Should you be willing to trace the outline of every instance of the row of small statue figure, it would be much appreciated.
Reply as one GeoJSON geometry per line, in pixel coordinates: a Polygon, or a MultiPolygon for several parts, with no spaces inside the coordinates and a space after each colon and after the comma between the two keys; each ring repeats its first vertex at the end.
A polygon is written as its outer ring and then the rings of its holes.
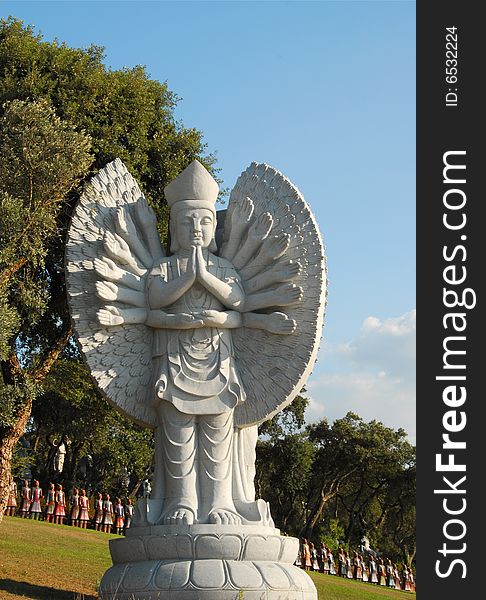
{"type": "Polygon", "coordinates": [[[63,524],[69,520],[70,524],[81,528],[87,528],[90,522],[94,529],[108,533],[124,534],[131,524],[134,507],[129,497],[124,505],[119,497],[114,503],[110,501],[110,494],[98,492],[93,504],[94,510],[93,518],[90,518],[90,501],[83,488],[80,493],[78,488],[74,488],[69,499],[69,507],[61,484],[51,484],[45,497],[37,479],[31,489],[26,479],[20,493],[19,504],[17,500],[17,484],[12,480],[5,514],[9,516],[17,515],[26,518],[39,520],[43,517],[45,521],[58,524],[63,524]]]}
{"type": "Polygon", "coordinates": [[[371,553],[366,561],[357,551],[351,552],[339,548],[336,563],[332,550],[323,543],[318,550],[313,543],[303,539],[300,545],[299,553],[295,565],[307,570],[311,570],[374,584],[405,591],[416,591],[415,579],[411,568],[403,565],[400,573],[398,565],[392,563],[391,559],[375,558],[371,553]]]}

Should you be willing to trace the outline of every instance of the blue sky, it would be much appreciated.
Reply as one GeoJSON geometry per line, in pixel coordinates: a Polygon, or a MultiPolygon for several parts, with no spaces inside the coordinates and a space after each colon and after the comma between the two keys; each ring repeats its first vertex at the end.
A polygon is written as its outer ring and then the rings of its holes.
{"type": "Polygon", "coordinates": [[[266,162],[283,172],[303,193],[315,213],[326,243],[330,283],[324,342],[308,388],[312,400],[308,419],[336,418],[353,409],[366,419],[376,418],[393,427],[405,427],[413,441],[415,429],[415,3],[406,1],[356,2],[250,2],[185,2],[145,1],[41,2],[0,2],[1,16],[13,15],[36,27],[49,40],[56,38],[72,46],[85,47],[92,43],[105,47],[106,63],[114,68],[144,64],[151,77],[168,82],[169,88],[182,98],[175,115],[187,125],[203,130],[209,151],[216,151],[224,185],[229,188],[251,161],[266,162]]]}

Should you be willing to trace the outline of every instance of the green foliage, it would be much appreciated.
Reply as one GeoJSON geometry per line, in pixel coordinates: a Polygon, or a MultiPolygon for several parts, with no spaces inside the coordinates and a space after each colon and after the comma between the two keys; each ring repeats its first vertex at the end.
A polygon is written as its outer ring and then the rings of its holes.
{"type": "Polygon", "coordinates": [[[339,546],[339,542],[344,539],[345,535],[345,527],[340,523],[339,519],[335,518],[330,518],[326,525],[322,528],[322,532],[316,536],[320,541],[320,542],[324,542],[326,546],[332,549],[333,553],[337,553],[339,546]]]}
{"type": "Polygon", "coordinates": [[[409,565],[415,554],[415,448],[409,444],[403,430],[394,430],[376,421],[366,422],[353,412],[331,424],[325,418],[297,433],[289,432],[281,421],[274,420],[267,429],[257,448],[257,492],[270,502],[276,525],[291,535],[313,539],[315,543],[324,542],[335,550],[338,540],[351,548],[358,547],[363,535],[367,535],[374,547],[382,550],[395,560],[405,560],[409,565]]]}
{"type": "Polygon", "coordinates": [[[379,499],[380,507],[380,518],[378,522],[381,526],[377,529],[376,542],[385,554],[393,556],[399,556],[404,563],[410,566],[415,556],[416,550],[416,472],[415,465],[399,473],[390,483],[379,499]]]}
{"type": "Polygon", "coordinates": [[[50,293],[48,275],[45,271],[45,259],[58,232],[57,221],[62,210],[64,198],[86,172],[92,159],[89,153],[90,139],[61,121],[46,101],[31,102],[15,100],[3,104],[3,114],[0,121],[0,312],[3,317],[0,338],[0,358],[6,359],[12,351],[13,339],[21,328],[27,336],[30,328],[38,322],[46,312],[50,293]]]}
{"type": "MultiPolygon", "coordinates": [[[[10,351],[10,341],[18,328],[20,323],[20,318],[16,309],[14,306],[9,305],[8,298],[8,289],[0,289],[0,359],[7,357],[10,351]]],[[[0,215],[2,211],[1,200],[0,200],[0,215]]]]}
{"type": "MultiPolygon", "coordinates": [[[[304,395],[297,395],[292,402],[285,408],[271,419],[261,424],[259,428],[259,435],[264,437],[268,436],[274,439],[290,434],[296,433],[301,430],[305,423],[305,411],[308,405],[309,401],[304,395]]],[[[305,387],[301,392],[305,394],[305,387]]]]}
{"type": "Polygon", "coordinates": [[[362,536],[374,530],[373,516],[377,503],[394,479],[413,465],[415,460],[415,449],[407,442],[404,430],[394,430],[376,421],[366,422],[354,413],[348,413],[344,418],[336,420],[331,426],[325,419],[308,427],[309,438],[316,446],[316,451],[309,497],[310,514],[306,527],[311,531],[321,520],[326,503],[334,499],[339,502],[339,507],[345,516],[346,524],[346,541],[357,545],[362,536]]]}
{"type": "Polygon", "coordinates": [[[4,104],[0,133],[0,177],[3,191],[22,202],[23,211],[16,212],[16,216],[22,216],[21,220],[14,229],[23,224],[22,231],[39,233],[37,223],[41,223],[44,229],[44,235],[30,240],[28,246],[19,235],[18,241],[21,245],[18,250],[23,254],[42,245],[44,239],[57,231],[56,213],[50,208],[60,202],[78,182],[80,176],[86,172],[92,160],[90,153],[90,139],[84,133],[75,131],[73,127],[60,119],[46,100],[40,99],[36,101],[13,100],[4,104]]]}
{"type": "Polygon", "coordinates": [[[283,531],[289,533],[298,533],[304,516],[304,506],[308,491],[313,460],[314,448],[307,438],[305,434],[297,433],[259,441],[257,448],[257,479],[256,484],[258,495],[270,502],[274,519],[283,531]]]}
{"type": "Polygon", "coordinates": [[[28,398],[33,399],[39,389],[31,382],[27,381],[23,386],[16,383],[9,385],[0,385],[0,429],[12,427],[16,420],[18,407],[23,405],[28,398]]]}
{"type": "Polygon", "coordinates": [[[11,385],[13,386],[4,386],[0,387],[0,427],[5,428],[12,426],[15,421],[15,415],[17,403],[19,400],[19,396],[22,395],[21,402],[23,399],[22,389],[20,391],[18,387],[11,385]]]}

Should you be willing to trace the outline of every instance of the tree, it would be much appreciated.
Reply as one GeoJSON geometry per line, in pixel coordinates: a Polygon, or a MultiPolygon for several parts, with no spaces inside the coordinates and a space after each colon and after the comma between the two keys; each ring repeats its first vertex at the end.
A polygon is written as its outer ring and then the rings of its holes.
{"type": "Polygon", "coordinates": [[[380,497],[381,521],[378,528],[377,543],[382,551],[389,555],[396,556],[400,555],[404,563],[410,567],[416,555],[416,469],[414,464],[401,472],[389,482],[384,494],[380,497]]]}
{"type": "Polygon", "coordinates": [[[49,311],[51,301],[57,301],[50,293],[55,277],[59,278],[59,262],[57,273],[47,265],[52,261],[51,249],[59,244],[57,221],[63,209],[63,200],[85,173],[91,161],[89,137],[61,121],[45,101],[29,102],[14,100],[6,105],[1,124],[0,148],[0,314],[2,318],[0,402],[0,514],[1,519],[8,489],[12,453],[28,422],[33,401],[38,391],[38,385],[53,364],[69,338],[70,332],[67,322],[54,321],[49,311]],[[47,320],[45,328],[40,330],[40,323],[47,320]]]}
{"type": "Polygon", "coordinates": [[[0,390],[0,520],[6,499],[12,452],[29,420],[32,404],[40,395],[42,383],[60,355],[70,342],[72,334],[66,299],[63,262],[65,233],[82,180],[118,156],[138,180],[149,202],[159,216],[160,233],[165,240],[167,233],[167,209],[163,196],[164,186],[196,157],[212,170],[214,157],[204,155],[205,148],[200,131],[184,127],[174,119],[174,110],[179,98],[165,84],[150,79],[142,67],[111,71],[104,66],[102,49],[92,46],[84,50],[71,48],[57,42],[48,43],[17,19],[0,20],[0,118],[2,122],[0,145],[0,350],[1,369],[0,390]]]}
{"type": "Polygon", "coordinates": [[[279,438],[261,441],[257,444],[257,468],[256,487],[259,495],[269,502],[276,525],[286,533],[294,535],[299,533],[306,509],[305,502],[308,492],[311,476],[314,448],[305,435],[301,433],[292,433],[279,438]]]}
{"type": "Polygon", "coordinates": [[[271,419],[261,424],[259,428],[260,438],[257,445],[256,478],[255,483],[258,497],[264,498],[270,503],[273,517],[278,526],[287,533],[295,534],[299,532],[305,512],[305,503],[311,472],[314,449],[302,429],[305,423],[305,410],[309,402],[303,389],[301,395],[296,396],[292,403],[271,419]]]}
{"type": "Polygon", "coordinates": [[[309,487],[308,505],[310,510],[305,528],[306,536],[311,538],[315,528],[322,519],[327,504],[333,499],[338,500],[345,514],[346,528],[346,541],[356,543],[373,528],[367,516],[367,512],[372,504],[388,485],[414,462],[415,450],[406,440],[406,433],[400,429],[396,431],[375,420],[367,423],[357,415],[350,412],[344,418],[336,420],[331,426],[325,419],[308,427],[309,439],[315,446],[315,455],[312,471],[313,475],[309,487]]]}
{"type": "Polygon", "coordinates": [[[299,432],[305,424],[305,411],[309,403],[308,398],[304,395],[306,391],[304,387],[300,394],[295,397],[291,404],[290,404],[272,418],[262,423],[259,427],[259,435],[262,437],[268,437],[274,441],[289,434],[293,434],[299,432]]]}

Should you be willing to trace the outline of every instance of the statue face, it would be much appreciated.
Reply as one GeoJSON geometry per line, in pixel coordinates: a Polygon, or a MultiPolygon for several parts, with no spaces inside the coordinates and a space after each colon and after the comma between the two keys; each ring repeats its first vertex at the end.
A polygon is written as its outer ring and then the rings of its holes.
{"type": "Polygon", "coordinates": [[[215,226],[215,221],[214,216],[211,210],[203,208],[182,210],[176,214],[176,230],[177,240],[181,249],[188,250],[193,246],[201,246],[205,248],[209,247],[213,238],[215,226]]]}

